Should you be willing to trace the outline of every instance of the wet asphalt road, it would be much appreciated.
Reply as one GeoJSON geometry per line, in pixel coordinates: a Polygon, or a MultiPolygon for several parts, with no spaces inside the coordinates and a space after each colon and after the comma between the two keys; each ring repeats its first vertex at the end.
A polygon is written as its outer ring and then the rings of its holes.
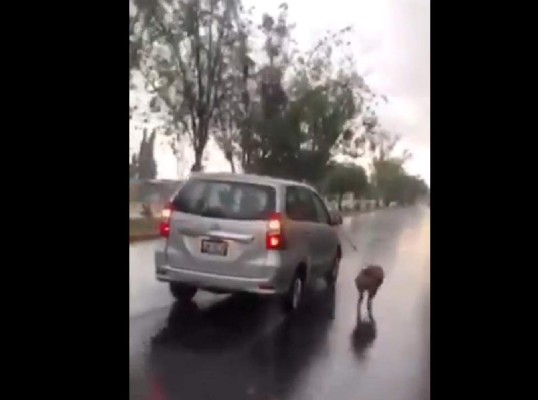
{"type": "Polygon", "coordinates": [[[239,296],[214,295],[200,291],[191,307],[174,304],[165,284],[155,282],[152,262],[154,242],[131,245],[130,250],[130,398],[149,400],[203,400],[222,399],[285,400],[429,400],[430,248],[430,209],[419,205],[413,208],[385,210],[346,218],[341,229],[357,244],[358,252],[354,252],[342,236],[344,256],[336,289],[330,292],[321,282],[307,294],[301,310],[291,319],[285,319],[275,303],[239,296]],[[386,279],[377,296],[373,308],[375,323],[368,322],[365,310],[361,312],[361,322],[357,322],[357,295],[353,280],[359,268],[366,263],[376,263],[385,267],[386,279]]]}

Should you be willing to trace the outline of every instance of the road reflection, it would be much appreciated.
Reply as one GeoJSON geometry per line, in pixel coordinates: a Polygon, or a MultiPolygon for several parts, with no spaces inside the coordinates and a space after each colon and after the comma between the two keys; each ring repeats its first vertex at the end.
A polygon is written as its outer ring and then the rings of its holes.
{"type": "Polygon", "coordinates": [[[153,283],[153,266],[142,263],[132,268],[145,268],[151,272],[136,271],[131,278],[135,280],[136,303],[143,312],[130,317],[130,398],[134,400],[195,400],[199,399],[292,400],[362,399],[375,400],[429,400],[429,210],[418,207],[374,212],[350,219],[345,233],[357,247],[357,252],[343,238],[344,254],[336,291],[329,291],[322,282],[305,299],[299,312],[291,319],[286,319],[275,302],[242,296],[215,296],[203,291],[196,296],[195,302],[184,305],[170,303],[170,308],[161,307],[165,293],[169,298],[166,288],[153,283]],[[364,307],[362,318],[357,318],[357,292],[353,282],[358,270],[369,262],[383,265],[387,279],[376,298],[373,309],[375,321],[369,320],[364,307]]]}
{"type": "Polygon", "coordinates": [[[270,303],[254,297],[249,297],[242,295],[234,295],[204,310],[200,310],[194,301],[184,304],[176,301],[172,306],[165,327],[152,339],[153,349],[157,354],[162,349],[167,352],[172,348],[181,348],[202,353],[213,353],[226,351],[241,345],[262,326],[264,319],[268,318],[270,311],[270,303]]]}
{"type": "Polygon", "coordinates": [[[153,389],[150,399],[213,399],[217,393],[223,393],[227,399],[253,399],[260,400],[289,398],[302,371],[307,369],[326,342],[326,334],[334,318],[335,302],[335,289],[318,288],[307,294],[302,307],[292,318],[284,318],[275,302],[242,296],[233,296],[206,310],[199,310],[195,303],[184,305],[177,303],[172,307],[165,326],[152,340],[150,360],[152,373],[153,389]]]}
{"type": "Polygon", "coordinates": [[[357,304],[357,316],[356,325],[351,336],[352,342],[352,346],[356,355],[359,360],[364,360],[366,357],[367,350],[371,347],[375,340],[377,335],[377,326],[374,317],[370,313],[367,317],[363,317],[361,308],[359,304],[357,304]]]}

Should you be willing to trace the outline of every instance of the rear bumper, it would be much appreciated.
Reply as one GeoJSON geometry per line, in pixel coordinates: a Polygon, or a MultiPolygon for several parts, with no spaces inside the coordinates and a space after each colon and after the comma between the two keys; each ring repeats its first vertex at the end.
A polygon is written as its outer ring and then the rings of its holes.
{"type": "Polygon", "coordinates": [[[163,282],[178,282],[192,285],[202,289],[227,291],[234,292],[246,292],[264,295],[284,294],[289,288],[289,284],[287,275],[283,269],[279,267],[273,267],[274,272],[270,277],[259,278],[243,277],[209,273],[178,268],[172,266],[168,263],[164,252],[157,251],[155,254],[156,276],[157,280],[163,282]]]}

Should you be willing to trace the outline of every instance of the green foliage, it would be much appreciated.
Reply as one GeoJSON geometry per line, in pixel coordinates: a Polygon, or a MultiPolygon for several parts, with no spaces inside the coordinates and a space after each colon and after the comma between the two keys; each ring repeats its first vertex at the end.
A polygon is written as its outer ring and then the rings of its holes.
{"type": "Polygon", "coordinates": [[[363,167],[351,164],[337,164],[331,166],[325,179],[324,186],[324,192],[331,194],[336,195],[338,200],[339,209],[342,210],[342,201],[344,193],[353,193],[356,198],[361,197],[366,194],[368,183],[367,175],[363,167]]]}
{"type": "Polygon", "coordinates": [[[351,128],[362,111],[362,105],[370,91],[361,77],[356,74],[353,63],[349,57],[336,68],[331,57],[334,48],[343,46],[342,38],[350,29],[346,28],[324,38],[305,54],[298,54],[285,47],[291,40],[289,36],[293,29],[286,21],[286,8],[283,8],[276,25],[273,18],[266,15],[262,25],[267,36],[266,45],[269,63],[260,69],[259,102],[254,104],[254,109],[250,116],[252,123],[248,138],[240,143],[244,153],[243,166],[245,171],[307,181],[313,184],[320,183],[333,156],[338,152],[342,153],[352,147],[362,147],[367,141],[351,128]],[[283,74],[289,75],[289,83],[284,87],[283,74]]]}
{"type": "Polygon", "coordinates": [[[214,122],[216,113],[227,94],[228,86],[234,81],[229,79],[231,59],[236,52],[235,45],[240,36],[239,0],[156,0],[144,3],[139,16],[143,32],[140,36],[140,70],[144,76],[148,88],[167,109],[176,135],[188,134],[194,150],[195,160],[192,170],[202,170],[203,153],[208,141],[211,127],[214,122]]]}
{"type": "Polygon", "coordinates": [[[419,198],[427,195],[429,190],[426,184],[423,180],[418,177],[413,176],[405,174],[397,179],[394,189],[394,193],[391,193],[391,197],[397,202],[402,205],[410,205],[415,203],[419,198]]]}
{"type": "Polygon", "coordinates": [[[403,166],[405,160],[401,158],[389,158],[387,159],[375,160],[374,165],[375,171],[374,178],[377,194],[384,202],[387,205],[394,201],[402,205],[408,205],[413,204],[422,196],[426,196],[429,190],[428,187],[424,181],[418,177],[407,174],[403,166]]]}
{"type": "Polygon", "coordinates": [[[203,152],[211,135],[221,148],[233,172],[237,160],[244,171],[307,181],[315,185],[322,181],[333,158],[336,154],[358,157],[381,148],[378,137],[382,137],[374,110],[379,98],[357,72],[352,58],[346,48],[351,43],[345,39],[351,28],[347,27],[335,32],[329,32],[308,51],[301,53],[294,48],[293,25],[288,22],[288,5],[282,3],[276,16],[265,14],[257,27],[252,22],[250,12],[243,9],[240,0],[136,0],[137,11],[130,16],[131,68],[140,69],[148,89],[155,96],[151,103],[151,112],[167,111],[169,118],[167,132],[177,138],[185,133],[190,138],[195,157],[194,170],[202,169],[203,152]],[[253,62],[253,37],[256,30],[263,35],[263,52],[266,58],[257,64],[253,62]],[[336,59],[334,53],[344,54],[343,59],[336,59]]]}

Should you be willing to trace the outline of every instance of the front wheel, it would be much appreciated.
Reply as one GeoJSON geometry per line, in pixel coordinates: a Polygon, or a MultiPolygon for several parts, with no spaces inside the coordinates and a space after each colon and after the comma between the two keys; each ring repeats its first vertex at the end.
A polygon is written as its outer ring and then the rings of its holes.
{"type": "Polygon", "coordinates": [[[325,274],[324,279],[328,287],[329,286],[330,287],[334,286],[337,280],[339,271],[340,257],[336,255],[332,263],[330,270],[325,274]]]}
{"type": "Polygon", "coordinates": [[[191,300],[195,295],[197,291],[197,288],[192,286],[180,283],[170,282],[170,291],[172,295],[175,299],[180,301],[187,302],[191,300]]]}

